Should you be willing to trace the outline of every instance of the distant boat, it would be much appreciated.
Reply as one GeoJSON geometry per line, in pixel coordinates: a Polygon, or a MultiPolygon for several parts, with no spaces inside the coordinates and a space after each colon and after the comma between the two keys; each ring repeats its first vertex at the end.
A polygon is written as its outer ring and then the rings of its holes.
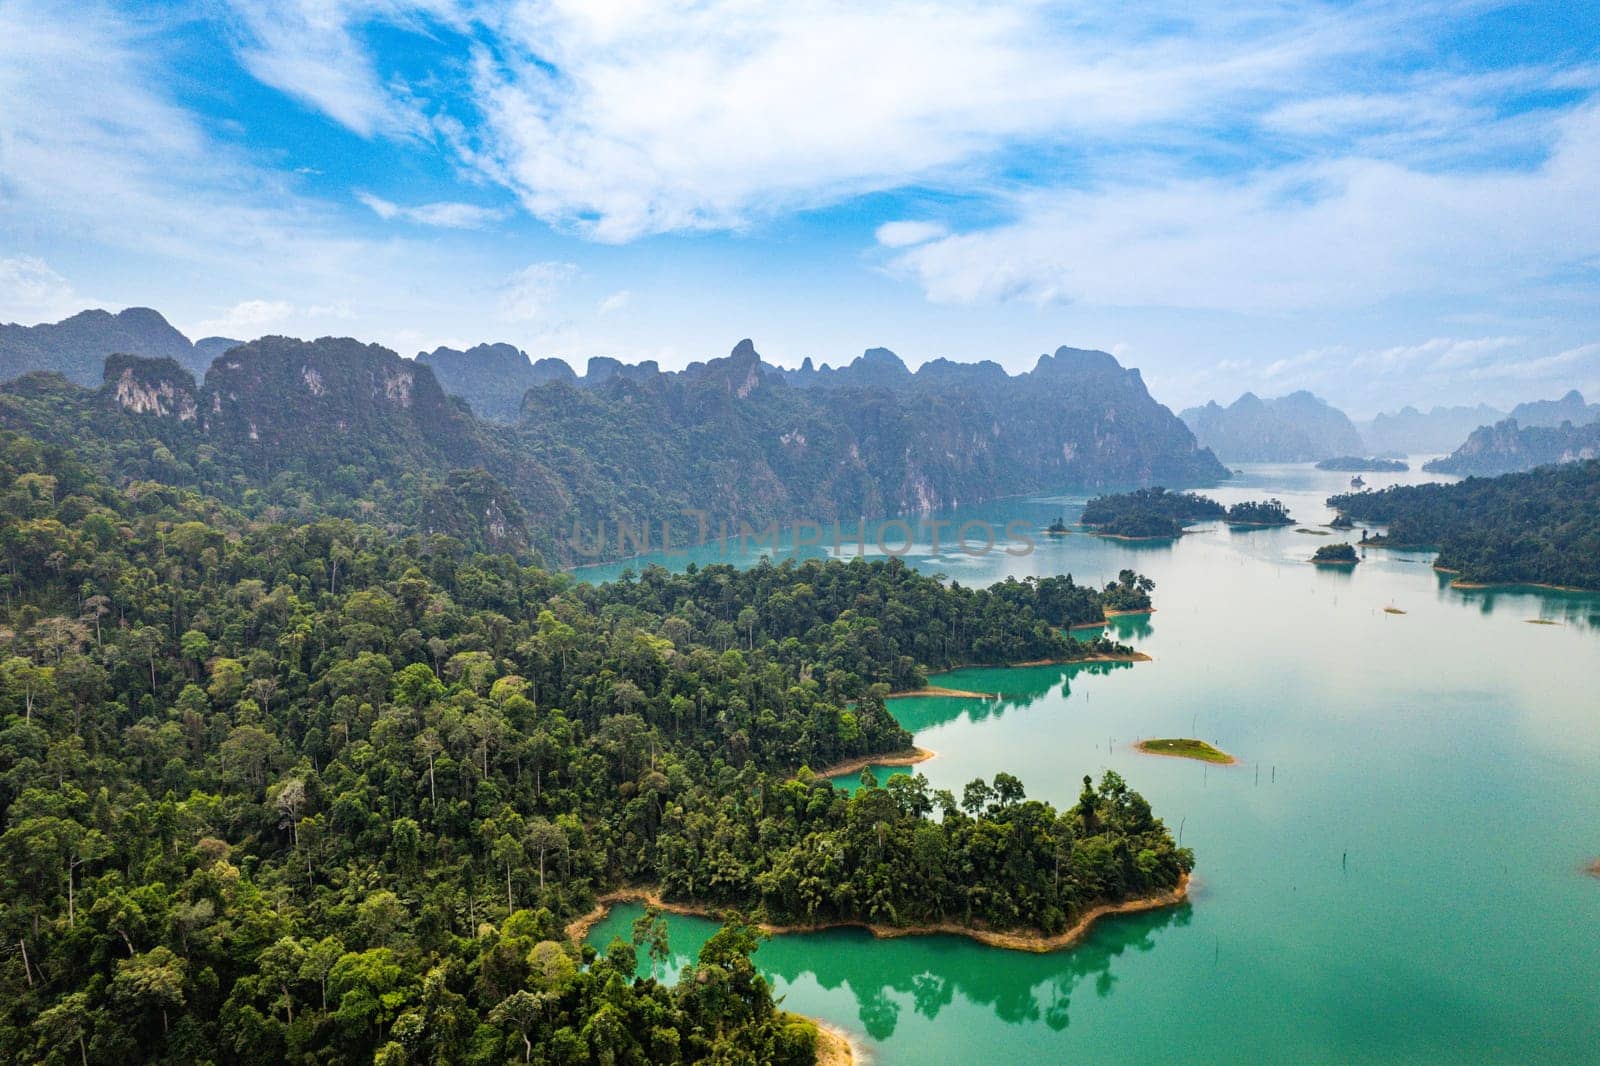
{"type": "Polygon", "coordinates": [[[1350,486],[1354,488],[1362,488],[1365,484],[1364,480],[1359,474],[1351,479],[1350,486]]]}

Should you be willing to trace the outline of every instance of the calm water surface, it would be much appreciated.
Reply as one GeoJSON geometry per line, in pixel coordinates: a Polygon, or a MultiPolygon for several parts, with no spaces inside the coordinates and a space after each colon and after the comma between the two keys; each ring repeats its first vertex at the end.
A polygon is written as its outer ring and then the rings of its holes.
{"type": "MultiPolygon", "coordinates": [[[[1238,532],[1211,525],[1168,545],[1133,544],[1078,535],[1045,541],[1031,557],[912,556],[912,563],[974,584],[1034,572],[1101,581],[1130,566],[1157,580],[1155,616],[1117,621],[1115,633],[1155,658],[1144,665],[962,670],[940,678],[947,686],[1002,694],[998,701],[924,698],[893,701],[893,712],[937,758],[914,769],[943,789],[1006,769],[1022,778],[1031,796],[1070,805],[1082,776],[1114,768],[1145,796],[1199,857],[1191,903],[1177,909],[1105,922],[1082,948],[1043,957],[1000,951],[948,936],[880,941],[855,931],[773,938],[755,956],[791,1009],[827,1020],[855,1034],[877,1063],[984,1062],[1600,1062],[1600,882],[1582,871],[1600,852],[1600,596],[1519,590],[1451,591],[1424,554],[1372,552],[1352,572],[1317,569],[1305,561],[1328,538],[1285,530],[1238,532]],[[1141,736],[1205,737],[1242,761],[1229,769],[1133,752],[1141,736]]],[[[1276,494],[1309,529],[1332,517],[1321,501],[1350,477],[1297,466],[1255,465],[1212,496],[1227,502],[1276,494]]],[[[1077,514],[1082,496],[1004,501],[960,516],[1037,521],[1077,514]]],[[[710,922],[672,918],[673,972],[711,932],[710,922]]],[[[594,931],[595,944],[625,933],[639,908],[620,907],[594,931]]],[[[1376,486],[1419,476],[1365,475],[1376,486]]]]}

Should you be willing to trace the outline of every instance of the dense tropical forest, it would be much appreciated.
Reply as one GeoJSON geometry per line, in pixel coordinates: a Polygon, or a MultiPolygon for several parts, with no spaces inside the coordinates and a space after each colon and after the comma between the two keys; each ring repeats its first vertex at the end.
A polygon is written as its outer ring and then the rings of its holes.
{"type": "Polygon", "coordinates": [[[1243,525],[1285,525],[1293,521],[1281,501],[1246,501],[1227,507],[1208,497],[1190,492],[1170,492],[1160,486],[1124,493],[1099,496],[1088,501],[1080,519],[1083,525],[1100,534],[1132,538],[1163,538],[1180,536],[1186,527],[1198,522],[1215,519],[1243,525]]]}
{"type": "Polygon", "coordinates": [[[1386,526],[1385,535],[1368,540],[1367,544],[1437,548],[1436,566],[1459,572],[1459,580],[1469,583],[1529,583],[1600,589],[1600,459],[1487,478],[1469,478],[1458,483],[1392,487],[1381,491],[1336,495],[1327,502],[1350,520],[1386,526]]]}
{"type": "MultiPolygon", "coordinates": [[[[749,958],[758,937],[734,917],[675,986],[632,978],[636,950],[659,950],[659,929],[596,956],[566,940],[564,926],[610,887],[651,883],[676,900],[726,905],[772,920],[942,921],[1052,932],[1095,903],[1172,887],[1193,862],[1139,796],[1111,774],[1064,812],[1025,799],[1022,783],[1004,773],[952,795],[908,779],[849,795],[802,769],[905,748],[910,739],[884,708],[887,691],[920,683],[931,666],[1088,656],[1117,646],[1073,641],[1063,628],[1149,601],[1150,581],[1128,570],[1101,590],[1059,576],[971,589],[918,574],[896,560],[646,570],[598,588],[443,532],[329,516],[284,522],[250,496],[261,475],[198,442],[184,457],[153,440],[91,434],[81,449],[0,432],[0,540],[6,562],[0,670],[0,1060],[66,1063],[807,1063],[814,1057],[815,1027],[780,1011],[749,958]]],[[[45,381],[13,395],[50,409],[64,390],[45,381]]],[[[99,405],[83,424],[136,416],[99,405]]]]}

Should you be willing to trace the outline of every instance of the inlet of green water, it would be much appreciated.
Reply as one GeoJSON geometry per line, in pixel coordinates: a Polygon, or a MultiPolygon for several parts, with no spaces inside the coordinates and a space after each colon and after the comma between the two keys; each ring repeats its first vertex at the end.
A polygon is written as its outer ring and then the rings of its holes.
{"type": "MultiPolygon", "coordinates": [[[[879,941],[853,930],[772,939],[755,956],[790,1009],[823,1018],[857,1035],[878,1064],[949,1062],[1600,1062],[1600,883],[1583,870],[1600,852],[1600,596],[1519,590],[1453,591],[1424,554],[1371,552],[1352,572],[1317,569],[1305,561],[1325,539],[1284,529],[1236,533],[1218,525],[1157,546],[1077,536],[1044,539],[1030,557],[944,555],[909,560],[972,584],[1038,572],[1102,581],[1131,566],[1156,579],[1158,614],[1113,621],[1113,632],[1155,658],[1150,664],[963,670],[939,679],[949,687],[1002,694],[999,700],[920,698],[893,701],[891,710],[937,758],[909,770],[946,789],[1004,769],[1022,778],[1030,795],[1070,805],[1083,775],[1116,768],[1198,853],[1192,902],[1180,908],[1105,922],[1083,947],[1045,957],[1005,952],[948,936],[879,941]],[[1235,768],[1141,755],[1131,748],[1140,737],[1197,735],[1241,759],[1235,768]]],[[[1304,526],[1329,520],[1321,501],[1348,479],[1300,466],[1255,466],[1213,496],[1225,502],[1276,494],[1304,526]]],[[[1072,518],[1083,497],[1037,497],[965,512],[994,520],[1072,518]]],[[[713,928],[705,921],[672,917],[673,971],[713,928]]],[[[592,943],[624,934],[639,908],[621,906],[593,931],[592,943]]]]}

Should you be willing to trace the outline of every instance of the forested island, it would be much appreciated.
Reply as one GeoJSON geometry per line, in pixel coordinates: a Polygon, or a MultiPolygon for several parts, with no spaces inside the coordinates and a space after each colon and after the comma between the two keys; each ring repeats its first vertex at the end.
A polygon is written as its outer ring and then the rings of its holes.
{"type": "Polygon", "coordinates": [[[1191,492],[1170,492],[1160,486],[1118,494],[1102,495],[1089,500],[1080,519],[1082,524],[1097,534],[1128,539],[1166,539],[1181,536],[1187,526],[1203,521],[1217,519],[1240,525],[1278,525],[1293,524],[1288,511],[1279,501],[1247,501],[1227,507],[1206,496],[1191,492]]]}
{"type": "Polygon", "coordinates": [[[1315,564],[1333,566],[1354,565],[1360,561],[1358,554],[1354,546],[1348,543],[1341,543],[1319,546],[1310,560],[1315,564]]]}
{"type": "Polygon", "coordinates": [[[1246,501],[1229,507],[1226,521],[1232,525],[1257,526],[1267,527],[1291,525],[1295,522],[1285,505],[1275,498],[1267,501],[1246,501]]]}
{"type": "Polygon", "coordinates": [[[1436,567],[1456,572],[1462,584],[1524,583],[1600,590],[1600,460],[1589,460],[1489,478],[1469,478],[1459,483],[1398,486],[1379,491],[1332,496],[1326,502],[1347,519],[1386,526],[1384,535],[1367,540],[1368,545],[1436,548],[1436,567]]]}
{"type": "MultiPolygon", "coordinates": [[[[1092,655],[1118,646],[1069,638],[1069,625],[1149,605],[1150,581],[1128,570],[1099,590],[1060,576],[972,589],[919,574],[896,560],[646,570],[601,587],[418,525],[255,513],[198,488],[226,458],[90,445],[83,451],[0,432],[0,540],[7,562],[0,670],[0,943],[0,1060],[327,1063],[812,1062],[815,1027],[779,1011],[750,958],[759,937],[734,917],[675,986],[633,978],[635,951],[659,947],[654,932],[595,956],[566,939],[564,926],[609,889],[652,884],[669,898],[791,923],[948,924],[1047,936],[1103,904],[1172,895],[1194,862],[1136,792],[1111,773],[1064,811],[1025,798],[1022,781],[1003,773],[952,794],[903,778],[849,795],[799,770],[905,748],[911,739],[884,708],[884,693],[921,684],[932,667],[1092,655]]],[[[44,389],[26,403],[56,403],[61,391],[44,389]]]]}
{"type": "Polygon", "coordinates": [[[1400,460],[1380,457],[1338,456],[1319,461],[1314,464],[1316,469],[1328,471],[1355,472],[1409,472],[1409,464],[1400,460]]]}
{"type": "Polygon", "coordinates": [[[1097,496],[1087,502],[1080,520],[1083,525],[1102,535],[1137,539],[1178,537],[1187,525],[1206,520],[1226,517],[1227,509],[1210,498],[1190,492],[1170,492],[1160,486],[1127,493],[1097,496]]]}

